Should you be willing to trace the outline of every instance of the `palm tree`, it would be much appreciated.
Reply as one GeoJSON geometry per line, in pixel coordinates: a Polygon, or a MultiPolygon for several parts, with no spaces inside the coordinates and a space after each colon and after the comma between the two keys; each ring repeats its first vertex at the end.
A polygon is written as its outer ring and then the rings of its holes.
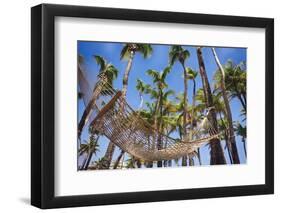
{"type": "Polygon", "coordinates": [[[88,152],[86,150],[86,146],[85,146],[86,144],[81,143],[80,142],[79,147],[78,153],[79,157],[85,155],[82,163],[79,167],[79,170],[83,170],[83,168],[84,168],[88,158],[88,152]],[[82,151],[82,149],[85,149],[85,152],[82,151]]]}
{"type": "MultiPolygon", "coordinates": [[[[170,65],[161,72],[156,71],[151,69],[147,71],[147,74],[151,76],[153,79],[153,83],[156,84],[156,88],[154,88],[147,86],[147,90],[150,94],[152,99],[156,99],[154,121],[154,126],[156,130],[157,134],[157,147],[158,149],[162,149],[162,145],[163,123],[163,104],[165,100],[167,100],[168,96],[174,93],[172,90],[165,90],[167,87],[166,78],[171,69],[170,65]]],[[[162,161],[158,161],[157,164],[158,167],[162,167],[162,161]]]]}
{"type": "MultiPolygon", "coordinates": [[[[93,57],[96,62],[99,66],[100,67],[98,76],[100,77],[104,76],[106,80],[106,82],[109,86],[113,87],[113,82],[117,77],[119,72],[115,66],[110,63],[109,63],[102,57],[97,55],[93,55],[93,57]]],[[[101,94],[102,93],[104,96],[106,93],[106,92],[110,93],[107,88],[102,88],[101,94]]]]}
{"type": "Polygon", "coordinates": [[[95,137],[95,134],[90,133],[89,141],[83,144],[81,144],[79,151],[79,155],[86,154],[86,159],[83,163],[81,167],[82,169],[87,170],[90,163],[92,159],[92,156],[98,152],[99,150],[98,139],[99,141],[99,136],[95,137]]]}
{"type": "MultiPolygon", "coordinates": [[[[163,121],[163,125],[162,129],[165,131],[165,135],[170,136],[177,128],[177,103],[166,98],[163,101],[163,115],[162,119],[163,121]]],[[[170,160],[164,160],[164,167],[170,166],[172,165],[172,161],[170,160]]],[[[167,148],[168,143],[168,139],[167,136],[165,141],[163,141],[164,148],[167,148]]]]}
{"type": "Polygon", "coordinates": [[[109,168],[111,164],[112,159],[115,149],[116,146],[110,141],[109,141],[104,157],[103,157],[105,161],[105,166],[106,164],[105,168],[108,169],[109,169],[109,168]]]}
{"type": "Polygon", "coordinates": [[[126,162],[126,168],[135,168],[135,160],[133,156],[132,156],[126,160],[127,164],[126,162]]]}
{"type": "Polygon", "coordinates": [[[225,141],[225,148],[227,151],[228,157],[230,161],[230,165],[231,164],[235,163],[233,162],[233,158],[231,152],[231,148],[229,147],[231,147],[229,139],[229,137],[227,129],[228,122],[226,118],[221,116],[220,114],[220,119],[218,121],[218,127],[219,131],[223,134],[220,135],[220,139],[225,141]]]}
{"type": "Polygon", "coordinates": [[[128,60],[127,66],[123,77],[123,83],[122,94],[124,99],[126,96],[128,84],[129,75],[131,70],[134,57],[137,51],[138,52],[145,58],[149,57],[152,53],[153,49],[152,49],[151,45],[147,44],[139,44],[132,43],[124,45],[123,49],[121,50],[120,59],[123,59],[128,60]]]}
{"type": "MultiPolygon", "coordinates": [[[[186,139],[187,138],[184,138],[184,119],[184,103],[185,101],[183,93],[180,94],[175,97],[178,102],[176,105],[177,110],[176,121],[176,126],[178,130],[180,140],[182,141],[186,139]]],[[[182,157],[182,166],[187,166],[187,156],[183,156],[185,157],[182,157]]],[[[181,159],[177,159],[178,161],[181,159]]]]}
{"type": "Polygon", "coordinates": [[[123,150],[122,149],[116,160],[114,164],[113,169],[117,169],[118,165],[119,167],[120,160],[124,157],[125,151],[123,150]]]}
{"type": "MultiPolygon", "coordinates": [[[[155,122],[154,116],[155,118],[155,104],[154,102],[150,103],[151,102],[146,102],[147,109],[143,109],[139,110],[138,114],[148,123],[152,126],[153,126],[155,122]]],[[[153,149],[153,141],[151,140],[155,139],[151,137],[153,136],[147,135],[148,145],[150,149],[153,149]]],[[[149,161],[147,162],[145,162],[146,167],[148,168],[152,168],[153,166],[153,162],[149,161]]],[[[147,93],[149,92],[147,91],[146,91],[147,93]]]]}
{"type": "MultiPolygon", "coordinates": [[[[185,62],[188,59],[190,55],[189,51],[182,48],[182,46],[177,45],[173,45],[170,50],[169,55],[169,61],[170,65],[174,65],[174,63],[178,60],[181,65],[183,69],[184,77],[184,101],[183,105],[184,109],[183,114],[183,135],[185,139],[187,135],[186,125],[187,115],[188,108],[187,110],[188,100],[188,96],[187,98],[188,90],[188,76],[186,71],[185,62]]],[[[186,166],[187,164],[187,160],[185,156],[183,159],[183,166],[186,166]]]]}
{"type": "MultiPolygon", "coordinates": [[[[184,105],[184,97],[183,93],[180,93],[180,94],[176,96],[176,100],[178,101],[176,105],[177,113],[175,116],[176,120],[176,128],[178,129],[179,137],[181,141],[190,141],[190,138],[184,137],[183,125],[184,105]]],[[[193,156],[195,155],[189,155],[187,156],[183,156],[181,160],[182,160],[182,166],[187,166],[187,161],[189,158],[189,164],[190,166],[194,165],[193,156]]],[[[186,121],[186,124],[190,124],[191,122],[191,117],[189,116],[186,121]]],[[[188,114],[191,114],[192,107],[190,107],[191,110],[188,109],[188,114]]],[[[193,122],[194,123],[198,120],[194,117],[193,122]]]]}
{"type": "Polygon", "coordinates": [[[187,69],[188,74],[188,78],[192,80],[193,82],[193,88],[192,105],[192,109],[191,122],[190,120],[191,124],[191,140],[192,138],[192,133],[194,125],[193,118],[195,117],[195,113],[196,97],[196,82],[195,80],[198,74],[199,73],[195,71],[190,68],[187,69]]]}
{"type": "Polygon", "coordinates": [[[84,66],[85,60],[83,56],[79,54],[78,57],[78,77],[79,87],[78,98],[83,100],[83,102],[85,106],[86,107],[89,102],[89,101],[91,94],[91,88],[86,76],[86,74],[84,71],[84,66]]]}
{"type": "Polygon", "coordinates": [[[238,122],[235,129],[238,135],[242,137],[243,146],[244,150],[245,156],[247,156],[246,144],[247,132],[246,126],[243,126],[239,123],[238,122]]]}
{"type": "MultiPolygon", "coordinates": [[[[93,56],[96,62],[100,67],[99,72],[99,76],[103,76],[104,77],[104,81],[111,86],[112,86],[113,82],[117,77],[118,73],[118,71],[115,67],[115,66],[107,62],[104,58],[100,56],[95,55],[93,56]]],[[[101,88],[96,88],[100,86],[99,85],[94,89],[93,94],[93,95],[90,101],[86,107],[80,121],[78,125],[78,138],[81,135],[83,128],[88,121],[92,112],[94,106],[97,99],[99,95],[107,95],[109,91],[105,87],[101,88]],[[101,90],[101,92],[97,94],[96,92],[95,94],[95,90],[101,90]]]]}
{"type": "MultiPolygon", "coordinates": [[[[99,66],[99,75],[97,76],[104,78],[104,80],[109,87],[113,87],[113,81],[117,78],[118,74],[118,70],[115,67],[115,66],[110,63],[109,63],[102,57],[97,55],[93,55],[93,57],[96,62],[99,66]]],[[[91,101],[86,108],[79,123],[79,128],[78,133],[79,131],[80,135],[83,127],[86,123],[90,116],[97,97],[93,97],[91,101]]],[[[107,85],[107,87],[104,87],[100,88],[100,93],[97,95],[106,95],[111,94],[111,90],[109,90],[107,85]]],[[[108,148],[104,157],[106,159],[112,160],[109,157],[112,156],[110,147],[112,146],[111,141],[109,146],[108,148]]]]}
{"type": "MultiPolygon", "coordinates": [[[[245,68],[246,66],[244,62],[242,62],[237,65],[236,65],[230,60],[228,60],[226,64],[223,66],[225,83],[225,88],[230,94],[231,99],[236,97],[238,99],[242,106],[244,111],[246,112],[247,108],[246,107],[247,102],[246,97],[246,70],[245,68]]],[[[215,81],[220,82],[222,78],[220,70],[218,70],[215,74],[215,81]]],[[[214,85],[219,89],[220,89],[220,85],[218,84],[219,85],[214,85]]]]}
{"type": "MultiPolygon", "coordinates": [[[[203,59],[201,47],[197,47],[197,55],[199,66],[199,72],[202,80],[205,103],[205,106],[210,109],[211,109],[209,118],[213,128],[217,131],[218,131],[217,121],[216,114],[215,110],[211,107],[215,106],[213,104],[213,99],[211,90],[209,82],[205,68],[204,60],[203,59]]],[[[226,162],[222,147],[221,146],[220,140],[216,138],[210,140],[211,156],[210,163],[211,165],[220,164],[226,164],[226,162]]]]}
{"type": "MultiPolygon", "coordinates": [[[[138,52],[145,58],[149,57],[151,55],[153,50],[151,45],[147,44],[146,44],[127,43],[129,44],[124,45],[123,49],[121,51],[120,55],[120,59],[128,60],[127,66],[124,73],[123,78],[122,94],[122,98],[125,99],[126,97],[127,92],[129,75],[131,70],[134,57],[137,52],[138,52]]],[[[108,156],[109,161],[110,159],[109,165],[110,163],[114,152],[115,146],[113,143],[110,143],[108,147],[107,152],[107,153],[112,156],[108,156]]],[[[124,151],[121,151],[114,166],[115,167],[117,168],[117,164],[118,166],[120,160],[124,154],[124,151]]]]}
{"type": "MultiPolygon", "coordinates": [[[[206,107],[206,103],[203,88],[199,88],[196,92],[196,96],[195,97],[196,101],[195,114],[196,115],[194,119],[196,122],[205,118],[206,114],[205,113],[206,107]]],[[[200,162],[201,161],[200,157],[200,148],[196,151],[198,151],[198,156],[199,160],[200,162]]],[[[201,166],[201,163],[199,162],[200,164],[201,166]]],[[[217,111],[217,108],[216,109],[217,111]]]]}
{"type": "MultiPolygon", "coordinates": [[[[232,156],[230,152],[230,147],[228,137],[228,135],[226,131],[227,127],[227,122],[228,122],[225,118],[225,108],[224,103],[221,99],[221,98],[220,94],[213,94],[213,103],[216,111],[219,116],[218,121],[218,128],[220,133],[221,131],[220,139],[225,141],[226,145],[225,147],[227,150],[228,155],[230,160],[230,163],[233,164],[232,156]]],[[[205,99],[203,91],[203,89],[201,88],[197,91],[196,96],[197,104],[195,110],[196,108],[196,111],[201,113],[202,114],[205,108],[205,99]]],[[[203,116],[198,116],[201,117],[203,116]]]]}
{"type": "Polygon", "coordinates": [[[95,168],[99,170],[102,169],[107,169],[106,159],[102,157],[103,158],[99,158],[96,162],[95,160],[95,168]]]}
{"type": "Polygon", "coordinates": [[[230,144],[230,149],[231,151],[234,164],[240,164],[240,161],[236,144],[235,136],[234,131],[232,116],[232,114],[229,101],[227,96],[227,92],[225,86],[225,73],[224,69],[221,64],[218,57],[216,52],[214,48],[211,48],[217,65],[221,73],[221,79],[220,83],[222,92],[222,96],[224,101],[226,112],[226,117],[228,121],[228,133],[230,144]]]}
{"type": "Polygon", "coordinates": [[[145,92],[146,94],[149,88],[149,85],[144,83],[142,80],[138,79],[137,80],[136,89],[137,89],[139,93],[140,101],[139,109],[142,109],[143,105],[143,95],[145,92]]]}
{"type": "Polygon", "coordinates": [[[228,128],[228,122],[226,114],[226,108],[223,100],[221,100],[221,95],[219,94],[214,94],[213,97],[214,106],[219,116],[218,125],[219,132],[222,132],[221,136],[221,140],[224,140],[226,144],[226,147],[230,161],[231,164],[233,164],[233,157],[231,151],[231,143],[229,139],[228,128]]]}
{"type": "MultiPolygon", "coordinates": [[[[198,74],[196,71],[191,69],[192,68],[187,68],[187,70],[188,78],[192,80],[193,84],[193,88],[192,103],[192,110],[190,118],[190,140],[194,139],[193,138],[194,123],[197,121],[193,118],[195,118],[195,114],[196,96],[196,82],[195,80],[198,74]]],[[[197,155],[199,160],[199,164],[201,165],[200,150],[200,148],[198,148],[197,151],[197,155]]],[[[192,158],[189,159],[190,165],[194,164],[192,158]]]]}
{"type": "MultiPolygon", "coordinates": [[[[77,65],[78,71],[78,80],[79,84],[78,99],[82,99],[85,107],[88,105],[91,94],[91,89],[89,84],[85,75],[84,68],[85,58],[81,55],[79,53],[78,58],[78,67],[77,65]]],[[[82,130],[78,130],[78,134],[79,148],[81,144],[80,135],[80,134],[82,130]]]]}

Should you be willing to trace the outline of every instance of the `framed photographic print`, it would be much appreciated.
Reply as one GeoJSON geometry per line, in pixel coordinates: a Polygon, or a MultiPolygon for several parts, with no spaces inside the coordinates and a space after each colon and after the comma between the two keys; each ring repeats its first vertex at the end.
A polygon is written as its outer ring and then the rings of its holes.
{"type": "Polygon", "coordinates": [[[273,194],[274,187],[274,20],[267,18],[261,18],[137,10],[43,4],[31,8],[32,69],[32,111],[31,204],[41,208],[51,208],[176,200],[266,194],[273,194]]]}

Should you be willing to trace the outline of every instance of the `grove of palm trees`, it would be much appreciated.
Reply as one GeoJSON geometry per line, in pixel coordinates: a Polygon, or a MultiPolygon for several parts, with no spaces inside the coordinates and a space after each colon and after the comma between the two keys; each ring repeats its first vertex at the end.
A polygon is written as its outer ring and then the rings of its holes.
{"type": "Polygon", "coordinates": [[[77,148],[78,170],[93,170],[116,169],[178,167],[217,165],[245,164],[247,160],[247,143],[246,124],[247,106],[246,83],[246,48],[210,47],[205,47],[181,45],[126,43],[79,41],[78,46],[78,139],[77,148]]]}

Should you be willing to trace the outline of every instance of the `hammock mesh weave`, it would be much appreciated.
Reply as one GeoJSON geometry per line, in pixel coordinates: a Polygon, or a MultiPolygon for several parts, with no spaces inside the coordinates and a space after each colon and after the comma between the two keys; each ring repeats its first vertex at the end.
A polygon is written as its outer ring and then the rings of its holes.
{"type": "Polygon", "coordinates": [[[202,121],[193,131],[191,140],[183,140],[175,139],[163,134],[157,132],[150,123],[149,123],[140,116],[138,112],[134,111],[122,96],[121,91],[116,91],[109,85],[108,85],[105,77],[100,77],[100,78],[95,87],[92,97],[96,99],[93,106],[95,117],[89,121],[92,129],[97,131],[108,138],[113,143],[121,149],[137,158],[147,161],[155,161],[175,159],[192,154],[201,146],[211,140],[219,136],[212,126],[207,115],[202,121]],[[106,103],[97,99],[102,99],[102,97],[106,97],[107,103],[106,103]]]}

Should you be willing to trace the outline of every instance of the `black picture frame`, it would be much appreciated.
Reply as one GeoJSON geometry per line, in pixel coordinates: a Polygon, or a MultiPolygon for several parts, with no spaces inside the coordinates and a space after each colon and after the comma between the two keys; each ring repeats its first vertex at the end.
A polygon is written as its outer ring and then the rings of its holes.
{"type": "Polygon", "coordinates": [[[31,112],[31,204],[43,209],[50,208],[69,207],[114,204],[147,202],[175,200],[237,196],[268,194],[274,193],[274,20],[269,18],[262,18],[231,16],[186,13],[122,9],[117,9],[97,7],[57,5],[49,4],[41,4],[31,9],[31,112]],[[153,22],[210,25],[246,27],[255,28],[264,28],[266,33],[265,63],[266,79],[265,77],[266,92],[266,109],[265,166],[265,184],[259,185],[233,186],[206,188],[139,192],[65,196],[56,197],[54,194],[55,185],[54,156],[55,107],[54,68],[54,21],[57,16],[69,17],[92,18],[119,20],[127,20],[153,22]]]}

